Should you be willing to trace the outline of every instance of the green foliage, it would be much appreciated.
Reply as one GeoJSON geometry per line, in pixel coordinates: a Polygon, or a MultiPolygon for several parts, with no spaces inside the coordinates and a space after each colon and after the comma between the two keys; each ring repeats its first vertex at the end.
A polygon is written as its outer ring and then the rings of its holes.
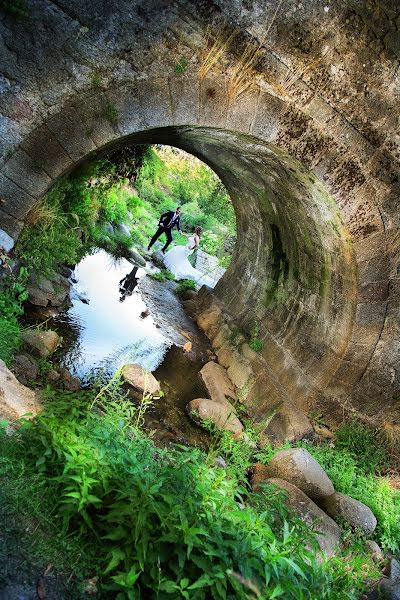
{"type": "Polygon", "coordinates": [[[187,70],[188,65],[188,61],[184,56],[175,66],[175,73],[179,75],[185,73],[186,69],[187,70]]]}
{"type": "Polygon", "coordinates": [[[337,432],[335,445],[313,445],[309,443],[302,443],[323,467],[332,481],[336,490],[349,495],[369,506],[376,517],[378,522],[374,537],[383,547],[395,552],[400,549],[400,492],[391,486],[389,478],[379,475],[379,470],[384,467],[388,459],[385,448],[380,445],[378,436],[374,431],[356,422],[343,425],[337,432]]]}
{"type": "Polygon", "coordinates": [[[151,279],[158,281],[163,281],[170,280],[175,281],[175,279],[172,273],[166,269],[161,269],[160,271],[156,273],[152,273],[148,275],[151,279]]]}
{"type": "Polygon", "coordinates": [[[19,348],[20,344],[21,328],[16,318],[9,318],[7,319],[0,317],[0,359],[4,361],[6,365],[10,365],[12,358],[19,348]]]}
{"type": "Polygon", "coordinates": [[[188,279],[184,279],[179,281],[178,285],[175,291],[175,293],[179,296],[183,294],[187,291],[196,289],[196,282],[192,280],[188,279]]]}
{"type": "Polygon", "coordinates": [[[115,105],[110,103],[107,103],[104,110],[104,114],[107,120],[113,125],[117,123],[119,118],[118,111],[115,105]]]}
{"type": "Polygon", "coordinates": [[[160,449],[137,428],[139,409],[115,393],[116,387],[105,387],[96,395],[92,392],[69,393],[48,391],[44,411],[33,421],[19,428],[17,448],[26,473],[34,473],[43,483],[43,495],[47,490],[45,482],[49,481],[53,500],[58,499],[57,512],[62,516],[64,531],[79,532],[85,541],[96,548],[103,575],[103,588],[119,594],[118,598],[160,597],[204,599],[249,598],[257,589],[260,597],[298,599],[309,597],[334,598],[331,578],[306,545],[316,548],[314,536],[302,522],[290,516],[275,488],[266,486],[263,494],[251,496],[239,479],[240,468],[234,465],[226,470],[213,467],[214,454],[207,455],[197,449],[184,447],[160,449]]]}
{"type": "Polygon", "coordinates": [[[21,326],[17,318],[23,314],[22,304],[27,298],[28,294],[25,288],[25,285],[28,274],[26,269],[21,267],[17,275],[9,274],[2,281],[2,286],[0,294],[0,358],[8,365],[10,364],[13,356],[18,350],[20,346],[21,326]]]}
{"type": "Polygon", "coordinates": [[[21,19],[28,18],[29,14],[26,0],[0,0],[0,9],[4,11],[7,14],[16,19],[21,19]]]}
{"type": "Polygon", "coordinates": [[[251,348],[255,351],[257,352],[261,352],[264,348],[264,344],[263,340],[259,337],[260,335],[260,326],[258,322],[255,322],[252,328],[251,334],[251,338],[248,343],[251,348]]]}

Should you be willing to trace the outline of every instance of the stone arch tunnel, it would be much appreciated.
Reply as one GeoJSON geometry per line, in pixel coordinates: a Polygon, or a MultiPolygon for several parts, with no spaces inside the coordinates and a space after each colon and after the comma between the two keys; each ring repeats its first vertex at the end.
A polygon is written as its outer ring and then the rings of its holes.
{"type": "Polygon", "coordinates": [[[249,331],[255,322],[265,343],[253,395],[253,410],[262,417],[273,399],[292,403],[301,413],[316,409],[335,415],[347,408],[368,419],[400,423],[399,295],[399,188],[398,149],[399,39],[400,8],[394,0],[362,2],[331,0],[324,2],[205,0],[196,4],[184,0],[103,2],[31,0],[20,20],[0,12],[0,129],[0,243],[11,246],[20,233],[29,210],[61,176],[92,155],[123,146],[144,143],[161,143],[177,146],[201,158],[218,173],[230,193],[237,215],[238,239],[232,264],[214,292],[240,328],[249,331]]]}

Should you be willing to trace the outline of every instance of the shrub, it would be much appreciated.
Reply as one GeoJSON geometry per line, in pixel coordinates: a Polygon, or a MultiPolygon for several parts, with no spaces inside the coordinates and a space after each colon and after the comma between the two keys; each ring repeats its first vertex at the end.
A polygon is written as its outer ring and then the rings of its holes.
{"type": "Polygon", "coordinates": [[[196,288],[196,282],[192,280],[188,279],[182,279],[184,280],[180,280],[176,289],[175,292],[178,296],[181,296],[185,292],[189,290],[195,290],[196,288]]]}
{"type": "Polygon", "coordinates": [[[16,318],[10,318],[6,319],[0,317],[0,359],[4,361],[6,365],[10,365],[13,356],[18,350],[20,346],[21,327],[16,318]]]}
{"type": "Polygon", "coordinates": [[[106,387],[96,397],[90,393],[71,394],[66,392],[48,393],[44,411],[32,422],[27,423],[19,432],[19,447],[27,469],[38,472],[44,483],[48,478],[53,484],[52,492],[66,529],[79,532],[96,545],[107,590],[119,592],[118,598],[155,597],[210,598],[248,598],[252,594],[299,599],[307,597],[332,598],[331,578],[316,561],[312,551],[306,549],[306,542],[315,548],[315,537],[302,522],[289,516],[279,493],[273,488],[265,487],[264,494],[250,497],[238,480],[234,469],[226,471],[212,467],[213,458],[194,448],[160,449],[136,427],[137,411],[129,401],[109,397],[106,387]]]}

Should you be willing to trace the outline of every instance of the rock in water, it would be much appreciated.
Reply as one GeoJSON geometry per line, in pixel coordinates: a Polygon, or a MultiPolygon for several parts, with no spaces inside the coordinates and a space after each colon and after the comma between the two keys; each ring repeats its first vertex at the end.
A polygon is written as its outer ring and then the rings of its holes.
{"type": "Polygon", "coordinates": [[[12,420],[18,418],[27,413],[29,413],[33,416],[39,412],[41,408],[34,391],[20,384],[14,375],[6,366],[4,362],[0,359],[0,417],[12,420]]]}
{"type": "Polygon", "coordinates": [[[148,370],[137,364],[126,364],[122,370],[122,378],[127,385],[129,389],[130,394],[136,398],[141,399],[145,393],[146,394],[156,395],[160,390],[160,385],[156,378],[148,370]]]}
{"type": "Polygon", "coordinates": [[[351,526],[362,530],[367,534],[371,534],[375,529],[377,524],[377,520],[371,510],[371,509],[361,502],[347,495],[337,492],[325,498],[321,503],[321,506],[329,516],[336,520],[337,519],[343,519],[351,526]]]}
{"type": "Polygon", "coordinates": [[[292,484],[279,478],[266,479],[266,483],[273,484],[284,490],[286,498],[284,503],[293,510],[299,516],[301,520],[314,529],[317,533],[316,537],[322,551],[326,558],[330,558],[334,553],[340,541],[341,535],[341,531],[337,524],[325,513],[307,496],[299,488],[292,484]]]}
{"type": "Polygon", "coordinates": [[[32,329],[28,329],[22,332],[21,337],[23,344],[29,348],[33,353],[38,355],[43,358],[50,356],[56,349],[60,343],[61,339],[55,331],[50,330],[44,331],[40,331],[32,329]]]}
{"type": "Polygon", "coordinates": [[[334,487],[328,476],[316,460],[303,448],[294,448],[278,452],[270,461],[267,466],[266,471],[269,477],[280,478],[296,486],[312,499],[317,501],[332,495],[334,492],[334,487]]]}
{"type": "Polygon", "coordinates": [[[207,399],[195,399],[188,403],[186,408],[189,415],[197,424],[201,425],[205,421],[209,421],[215,425],[218,429],[230,432],[234,434],[241,434],[243,431],[243,426],[237,417],[233,408],[229,403],[223,404],[207,399]]]}
{"type": "Polygon", "coordinates": [[[34,358],[26,354],[20,354],[15,356],[12,366],[13,373],[14,373],[21,384],[26,385],[29,381],[33,381],[38,377],[39,368],[34,358]]]}
{"type": "Polygon", "coordinates": [[[144,258],[138,253],[136,249],[132,247],[128,251],[129,258],[133,261],[138,265],[144,267],[146,266],[146,262],[144,258]]]}

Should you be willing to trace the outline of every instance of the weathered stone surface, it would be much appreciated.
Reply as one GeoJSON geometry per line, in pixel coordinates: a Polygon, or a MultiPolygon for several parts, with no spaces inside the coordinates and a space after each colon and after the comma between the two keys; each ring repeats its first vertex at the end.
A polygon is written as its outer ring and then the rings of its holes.
{"type": "Polygon", "coordinates": [[[235,414],[233,407],[227,403],[224,404],[207,399],[195,399],[188,403],[187,408],[186,406],[189,415],[196,423],[200,424],[204,421],[209,421],[219,429],[230,432],[234,434],[241,434],[243,430],[243,426],[235,414]]]}
{"type": "Polygon", "coordinates": [[[8,233],[1,229],[0,230],[0,249],[6,250],[4,251],[7,252],[7,253],[11,251],[14,245],[14,240],[8,233]]]}
{"type": "Polygon", "coordinates": [[[50,330],[44,331],[40,331],[32,329],[27,329],[22,332],[21,338],[24,345],[30,349],[33,353],[43,358],[50,356],[56,349],[60,343],[61,340],[58,334],[54,331],[50,330]]]}
{"type": "Polygon", "coordinates": [[[19,354],[14,357],[12,365],[12,371],[21,384],[25,385],[29,382],[33,381],[38,377],[39,368],[37,363],[34,358],[26,354],[19,354]]]}
{"type": "Polygon", "coordinates": [[[327,558],[331,557],[335,552],[339,544],[341,537],[341,531],[336,522],[327,515],[300,489],[291,483],[279,478],[271,478],[266,480],[266,483],[272,484],[277,486],[285,492],[286,497],[285,504],[293,510],[310,528],[312,527],[314,531],[318,531],[317,538],[321,550],[327,558]]]}
{"type": "Polygon", "coordinates": [[[117,232],[125,236],[130,236],[130,232],[127,226],[123,223],[118,223],[116,226],[117,232]]]}
{"type": "MultiPolygon", "coordinates": [[[[399,263],[398,234],[398,162],[400,155],[397,134],[398,37],[399,19],[396,1],[317,2],[289,3],[284,11],[259,1],[216,0],[212,2],[137,3],[137,10],[123,10],[116,0],[85,5],[80,0],[60,1],[54,9],[53,3],[29,3],[29,18],[16,25],[6,14],[0,25],[3,61],[0,132],[0,228],[14,239],[29,208],[64,171],[108,145],[168,143],[188,150],[215,168],[230,192],[237,216],[238,242],[231,267],[215,288],[215,297],[249,337],[259,325],[263,342],[264,372],[268,374],[268,395],[301,411],[309,411],[317,396],[337,405],[342,397],[365,415],[393,414],[397,403],[400,333],[388,308],[397,298],[393,287],[399,263]],[[211,64],[204,60],[211,32],[224,31],[234,26],[235,34],[211,64]],[[242,82],[234,74],[243,74],[243,48],[257,48],[257,64],[250,62],[242,82]],[[264,24],[272,22],[266,45],[264,24]],[[179,62],[188,55],[187,65],[179,62]]],[[[268,398],[261,400],[256,416],[263,420],[268,398]]],[[[217,322],[209,332],[212,340],[221,326],[217,322]]]]}
{"type": "Polygon", "coordinates": [[[13,374],[6,366],[4,362],[0,359],[0,418],[13,420],[29,413],[33,416],[41,409],[40,404],[34,391],[27,388],[20,383],[13,374]]]}
{"type": "Polygon", "coordinates": [[[130,259],[134,261],[137,265],[144,267],[146,266],[146,262],[144,258],[139,254],[135,248],[130,248],[129,251],[129,255],[130,259]]]}
{"type": "Polygon", "coordinates": [[[130,392],[135,397],[140,399],[147,394],[156,395],[160,390],[160,385],[156,378],[148,370],[137,364],[128,364],[123,367],[122,374],[122,378],[127,385],[130,392]]]}
{"type": "Polygon", "coordinates": [[[69,370],[61,367],[58,371],[60,378],[65,388],[70,391],[77,391],[81,389],[81,385],[80,381],[77,377],[72,375],[69,370]]]}
{"type": "Polygon", "coordinates": [[[266,467],[266,473],[271,477],[283,479],[299,488],[313,500],[319,501],[334,494],[334,488],[332,483],[326,473],[314,458],[303,448],[294,448],[281,451],[275,454],[266,467]]]}
{"type": "Polygon", "coordinates": [[[211,400],[218,403],[231,405],[229,401],[235,398],[235,389],[227,374],[226,370],[220,365],[215,362],[210,361],[200,370],[199,375],[201,380],[209,395],[211,400]]]}
{"type": "Polygon", "coordinates": [[[256,492],[260,490],[260,485],[264,483],[269,479],[269,475],[267,469],[267,465],[261,463],[257,463],[251,466],[250,473],[250,480],[252,491],[256,492]]]}
{"type": "Polygon", "coordinates": [[[370,508],[361,502],[351,497],[341,493],[336,492],[322,500],[321,505],[325,512],[334,519],[343,519],[352,527],[360,529],[367,534],[371,534],[375,530],[377,523],[376,518],[370,508]]]}
{"type": "Polygon", "coordinates": [[[385,600],[400,600],[400,564],[396,559],[392,558],[389,565],[389,577],[383,580],[379,588],[381,594],[385,600]]]}
{"type": "Polygon", "coordinates": [[[384,554],[382,550],[378,544],[373,540],[366,540],[366,545],[371,553],[371,556],[374,562],[379,563],[383,562],[385,558],[384,554]]]}
{"type": "Polygon", "coordinates": [[[296,409],[288,403],[282,405],[276,410],[263,431],[268,440],[276,445],[278,445],[286,441],[297,441],[313,434],[313,428],[311,423],[307,417],[300,411],[296,409]]]}

